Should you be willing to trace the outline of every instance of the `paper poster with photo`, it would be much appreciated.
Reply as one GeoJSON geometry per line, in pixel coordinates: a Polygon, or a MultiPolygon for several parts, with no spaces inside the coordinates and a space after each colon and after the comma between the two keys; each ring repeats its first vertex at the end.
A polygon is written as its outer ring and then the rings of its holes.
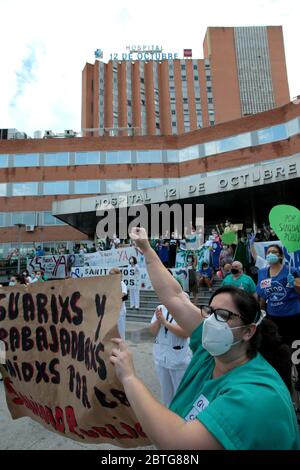
{"type": "Polygon", "coordinates": [[[128,401],[121,384],[116,377],[114,368],[109,359],[113,345],[111,338],[119,336],[117,326],[121,303],[121,280],[119,275],[112,275],[32,284],[27,287],[23,285],[4,288],[1,293],[0,324],[0,339],[5,345],[5,365],[0,365],[9,410],[13,419],[28,416],[43,425],[49,430],[83,443],[108,443],[123,447],[147,446],[149,442],[128,401]]]}

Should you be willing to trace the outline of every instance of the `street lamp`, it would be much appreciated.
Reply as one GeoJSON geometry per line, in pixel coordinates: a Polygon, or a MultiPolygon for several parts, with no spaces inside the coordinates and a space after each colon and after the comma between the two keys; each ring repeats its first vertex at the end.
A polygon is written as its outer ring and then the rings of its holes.
{"type": "Polygon", "coordinates": [[[21,233],[21,228],[26,226],[24,225],[26,224],[18,223],[17,223],[13,225],[17,227],[18,227],[18,265],[17,272],[19,275],[20,271],[20,258],[21,260],[20,251],[21,233]]]}

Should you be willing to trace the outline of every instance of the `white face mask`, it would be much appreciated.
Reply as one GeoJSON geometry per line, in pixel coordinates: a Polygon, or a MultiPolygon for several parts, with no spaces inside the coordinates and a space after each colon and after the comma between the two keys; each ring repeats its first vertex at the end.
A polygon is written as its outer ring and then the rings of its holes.
{"type": "Polygon", "coordinates": [[[244,325],[232,328],[230,328],[227,322],[221,322],[216,319],[214,314],[211,315],[204,320],[202,336],[202,344],[205,349],[213,356],[218,356],[223,354],[229,351],[232,346],[242,341],[241,340],[234,342],[234,337],[231,329],[237,329],[246,327],[244,325]]]}
{"type": "MultiPolygon", "coordinates": [[[[221,322],[216,319],[214,313],[204,320],[203,326],[202,337],[202,344],[205,349],[213,356],[218,356],[224,354],[230,350],[232,346],[241,342],[242,339],[234,342],[234,338],[232,330],[237,329],[244,328],[248,325],[243,325],[235,327],[229,327],[228,322],[221,322]]],[[[254,323],[257,327],[260,324],[266,315],[265,311],[261,311],[260,317],[258,321],[254,323]]]]}

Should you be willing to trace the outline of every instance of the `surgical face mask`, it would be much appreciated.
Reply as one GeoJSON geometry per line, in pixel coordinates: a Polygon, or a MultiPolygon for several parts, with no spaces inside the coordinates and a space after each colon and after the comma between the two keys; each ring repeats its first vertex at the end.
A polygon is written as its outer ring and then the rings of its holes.
{"type": "Polygon", "coordinates": [[[202,343],[203,347],[213,356],[218,356],[224,354],[229,351],[232,346],[241,342],[243,340],[235,341],[234,343],[234,338],[232,330],[235,329],[245,328],[246,325],[230,328],[227,322],[221,322],[217,320],[213,313],[209,318],[205,319],[203,324],[202,343]]]}
{"type": "Polygon", "coordinates": [[[269,253],[266,257],[267,262],[271,265],[271,264],[275,264],[279,262],[280,260],[279,256],[277,254],[273,253],[269,253]]]}
{"type": "Polygon", "coordinates": [[[232,274],[234,275],[239,273],[239,270],[235,268],[232,268],[231,271],[232,274]]]}
{"type": "MultiPolygon", "coordinates": [[[[237,329],[244,328],[250,325],[243,325],[235,327],[229,327],[228,322],[221,322],[217,320],[213,313],[211,316],[204,320],[203,325],[202,340],[202,344],[205,349],[213,356],[218,356],[224,354],[230,350],[232,346],[241,342],[243,340],[234,341],[232,330],[237,329]]],[[[266,311],[260,311],[259,319],[255,322],[252,323],[259,326],[266,316],[266,311]]]]}

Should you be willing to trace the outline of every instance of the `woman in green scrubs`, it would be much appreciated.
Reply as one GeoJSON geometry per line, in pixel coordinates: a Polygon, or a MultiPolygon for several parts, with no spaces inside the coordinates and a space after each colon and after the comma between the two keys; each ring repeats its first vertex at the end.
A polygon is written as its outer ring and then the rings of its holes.
{"type": "Polygon", "coordinates": [[[200,310],[187,299],[178,283],[168,272],[150,246],[144,228],[134,228],[131,233],[131,237],[143,252],[152,284],[161,301],[171,313],[175,320],[191,337],[190,346],[194,355],[169,409],[159,403],[136,375],[127,345],[121,339],[114,339],[115,346],[112,351],[111,359],[130,403],[145,432],[158,449],[168,449],[219,450],[223,449],[240,450],[290,450],[300,449],[300,442],[296,417],[288,388],[284,382],[288,383],[291,369],[289,351],[281,342],[275,325],[265,318],[255,298],[246,292],[231,286],[223,287],[214,293],[208,306],[202,306],[200,310]]]}

